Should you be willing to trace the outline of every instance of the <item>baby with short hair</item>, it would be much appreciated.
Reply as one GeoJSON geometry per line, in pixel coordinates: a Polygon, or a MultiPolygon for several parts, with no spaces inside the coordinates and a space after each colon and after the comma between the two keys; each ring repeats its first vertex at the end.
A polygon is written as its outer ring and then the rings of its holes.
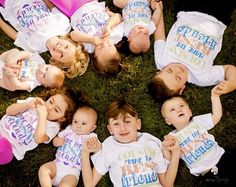
{"type": "Polygon", "coordinates": [[[0,67],[1,71],[0,86],[1,87],[10,91],[21,90],[26,90],[30,92],[38,86],[42,85],[49,88],[56,88],[62,86],[64,82],[65,76],[63,71],[59,68],[53,65],[46,64],[41,56],[37,53],[32,53],[25,51],[21,51],[15,48],[5,52],[0,55],[0,67]]]}

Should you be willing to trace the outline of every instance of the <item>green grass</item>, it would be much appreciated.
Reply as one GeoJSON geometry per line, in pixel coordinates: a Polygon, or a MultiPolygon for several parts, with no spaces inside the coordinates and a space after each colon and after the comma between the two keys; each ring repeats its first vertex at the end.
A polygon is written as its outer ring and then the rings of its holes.
{"type": "MultiPolygon", "coordinates": [[[[100,75],[94,74],[91,63],[85,74],[72,80],[66,80],[65,84],[77,91],[82,90],[91,104],[97,111],[99,115],[98,128],[95,130],[102,142],[109,134],[106,128],[106,121],[104,117],[104,111],[108,104],[114,99],[118,97],[125,97],[134,105],[137,110],[142,121],[142,131],[151,133],[163,141],[163,136],[173,129],[166,125],[160,114],[159,105],[157,105],[148,93],[147,84],[156,70],[154,63],[153,48],[153,44],[150,50],[147,54],[139,56],[128,55],[124,59],[124,63],[130,65],[129,69],[121,73],[116,77],[110,78],[100,75]]],[[[21,161],[14,160],[9,164],[4,166],[0,166],[0,187],[12,187],[39,186],[37,174],[40,165],[48,161],[53,160],[56,149],[51,144],[47,145],[42,144],[32,151],[27,152],[24,159],[21,161]]],[[[210,131],[215,137],[220,146],[226,149],[236,149],[236,90],[232,93],[221,96],[223,107],[223,117],[217,126],[210,131]]],[[[194,115],[197,115],[211,112],[210,93],[211,87],[202,88],[189,84],[184,94],[192,109],[194,115]]],[[[223,42],[222,49],[215,61],[216,64],[232,64],[236,65],[236,34],[236,10],[232,15],[233,20],[230,26],[225,31],[223,42]]],[[[45,88],[37,88],[30,93],[21,91],[9,92],[0,88],[0,116],[4,116],[6,107],[20,98],[26,98],[31,95],[36,95],[45,88]]],[[[193,177],[185,166],[181,160],[175,186],[180,187],[204,186],[199,178],[193,177]]],[[[174,21],[172,10],[173,0],[169,1],[165,1],[165,17],[166,31],[167,33],[174,21]]],[[[14,47],[13,42],[0,30],[0,53],[14,47]]],[[[107,174],[99,183],[98,186],[103,187],[112,186],[107,174]]],[[[106,1],[112,10],[118,10],[112,4],[110,0],[106,1]]],[[[46,53],[42,55],[46,60],[49,53],[46,53]]],[[[78,186],[83,186],[81,179],[78,186]]]]}

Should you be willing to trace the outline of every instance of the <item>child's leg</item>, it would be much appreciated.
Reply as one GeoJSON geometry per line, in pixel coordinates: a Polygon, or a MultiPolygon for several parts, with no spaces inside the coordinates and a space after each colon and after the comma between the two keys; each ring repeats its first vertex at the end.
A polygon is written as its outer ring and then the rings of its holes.
{"type": "Polygon", "coordinates": [[[0,0],[0,4],[4,7],[5,3],[5,0],[0,0]]]}
{"type": "Polygon", "coordinates": [[[53,161],[45,163],[41,166],[40,167],[38,173],[39,181],[41,186],[51,186],[52,182],[52,180],[56,175],[57,170],[56,165],[54,161],[53,161]]]}
{"type": "Polygon", "coordinates": [[[3,165],[9,163],[13,158],[13,156],[12,147],[10,143],[6,138],[0,137],[0,165],[3,165]]]}
{"type": "Polygon", "coordinates": [[[77,178],[75,177],[77,176],[71,175],[67,175],[63,177],[60,183],[60,185],[65,186],[77,186],[78,182],[77,178]]]}

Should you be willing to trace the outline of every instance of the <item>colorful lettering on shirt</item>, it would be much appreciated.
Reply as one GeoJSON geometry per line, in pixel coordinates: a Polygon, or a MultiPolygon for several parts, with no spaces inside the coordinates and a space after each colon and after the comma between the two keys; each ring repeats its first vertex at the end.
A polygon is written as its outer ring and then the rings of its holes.
{"type": "Polygon", "coordinates": [[[122,14],[125,24],[129,25],[133,25],[137,23],[142,23],[149,24],[151,16],[151,11],[149,3],[146,1],[132,1],[127,4],[122,11],[122,14]]]}
{"type": "Polygon", "coordinates": [[[207,133],[208,132],[202,133],[201,133],[198,125],[192,122],[191,124],[191,128],[186,128],[177,133],[177,137],[180,142],[181,152],[181,157],[185,162],[190,169],[193,165],[197,164],[197,162],[201,160],[202,156],[203,157],[210,152],[215,144],[213,141],[208,138],[207,133]]]}
{"type": "Polygon", "coordinates": [[[138,149],[131,150],[121,153],[118,155],[118,159],[124,163],[124,165],[120,168],[122,172],[122,177],[121,179],[122,187],[137,186],[150,184],[155,185],[155,184],[159,184],[159,180],[158,180],[156,168],[157,168],[157,163],[153,162],[153,158],[157,156],[156,150],[152,148],[148,147],[144,147],[141,149],[136,150],[138,149]]]}
{"type": "Polygon", "coordinates": [[[50,11],[46,4],[41,1],[35,1],[30,4],[26,4],[19,10],[18,11],[16,16],[19,23],[22,27],[26,30],[27,34],[32,35],[30,34],[38,30],[38,28],[39,28],[49,22],[49,20],[47,19],[50,15],[50,11]]]}
{"type": "Polygon", "coordinates": [[[174,55],[186,61],[191,64],[195,65],[199,67],[204,67],[204,66],[206,62],[207,64],[206,59],[210,53],[210,52],[216,48],[217,42],[212,36],[207,35],[204,33],[192,28],[186,25],[182,25],[177,28],[176,33],[175,42],[175,46],[171,47],[169,51],[174,55]]]}
{"type": "Polygon", "coordinates": [[[77,21],[76,28],[80,31],[87,34],[94,36],[102,36],[102,35],[104,28],[107,24],[109,18],[106,13],[102,10],[98,10],[96,11],[95,11],[83,14],[77,21]]]}
{"type": "Polygon", "coordinates": [[[58,147],[56,155],[56,161],[59,163],[63,163],[61,164],[69,166],[73,168],[77,168],[81,166],[81,157],[82,143],[81,139],[80,139],[77,137],[75,137],[79,135],[75,135],[72,131],[65,135],[64,142],[63,146],[58,147]]]}
{"type": "Polygon", "coordinates": [[[21,82],[22,81],[31,80],[35,78],[36,78],[36,73],[37,63],[32,61],[24,60],[25,61],[21,61],[21,62],[17,64],[20,65],[21,68],[18,78],[21,82]]]}
{"type": "Polygon", "coordinates": [[[19,114],[15,116],[7,116],[4,124],[3,124],[8,131],[11,137],[11,138],[16,139],[13,141],[17,141],[19,144],[24,145],[29,145],[33,140],[34,142],[34,132],[37,119],[38,118],[34,115],[36,114],[31,114],[31,111],[27,111],[19,114]]]}

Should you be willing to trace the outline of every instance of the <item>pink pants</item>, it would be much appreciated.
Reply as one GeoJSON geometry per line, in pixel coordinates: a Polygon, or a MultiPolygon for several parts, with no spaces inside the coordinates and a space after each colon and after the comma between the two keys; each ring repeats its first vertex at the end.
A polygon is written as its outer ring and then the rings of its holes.
{"type": "Polygon", "coordinates": [[[93,1],[95,0],[50,0],[50,2],[51,2],[67,16],[70,17],[74,14],[76,10],[77,10],[83,5],[86,3],[93,1]]]}
{"type": "Polygon", "coordinates": [[[6,138],[2,137],[0,137],[0,165],[3,165],[8,163],[12,161],[11,160],[13,159],[13,156],[12,147],[10,143],[6,138]]]}
{"type": "Polygon", "coordinates": [[[0,4],[4,7],[5,1],[6,0],[0,0],[0,4]]]}

